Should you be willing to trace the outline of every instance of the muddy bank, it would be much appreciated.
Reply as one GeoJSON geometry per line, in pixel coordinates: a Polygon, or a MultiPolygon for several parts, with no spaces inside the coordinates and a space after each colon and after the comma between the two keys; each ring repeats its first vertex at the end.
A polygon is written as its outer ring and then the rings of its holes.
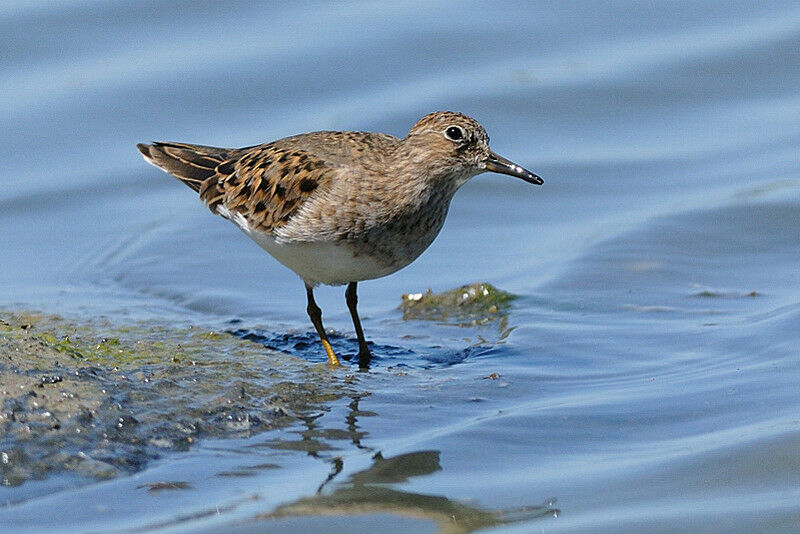
{"type": "Polygon", "coordinates": [[[334,371],[236,337],[228,333],[194,329],[171,329],[161,325],[143,324],[119,326],[103,320],[79,324],[50,315],[0,312],[0,473],[2,484],[11,486],[60,474],[93,480],[109,478],[141,469],[147,462],[168,452],[186,450],[199,438],[244,436],[287,425],[339,395],[347,388],[348,370],[334,371]]]}

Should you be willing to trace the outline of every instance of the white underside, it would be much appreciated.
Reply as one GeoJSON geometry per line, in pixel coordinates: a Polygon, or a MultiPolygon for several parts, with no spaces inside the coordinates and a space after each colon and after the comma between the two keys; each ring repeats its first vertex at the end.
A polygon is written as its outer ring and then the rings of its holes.
{"type": "Polygon", "coordinates": [[[265,233],[252,230],[243,216],[237,213],[233,215],[221,205],[217,211],[224,217],[232,221],[260,246],[281,263],[296,273],[306,282],[313,285],[320,283],[328,285],[342,285],[352,282],[378,278],[395,272],[403,266],[387,266],[378,262],[373,258],[367,255],[354,256],[352,249],[345,244],[326,242],[300,242],[280,243],[274,237],[265,233]]]}

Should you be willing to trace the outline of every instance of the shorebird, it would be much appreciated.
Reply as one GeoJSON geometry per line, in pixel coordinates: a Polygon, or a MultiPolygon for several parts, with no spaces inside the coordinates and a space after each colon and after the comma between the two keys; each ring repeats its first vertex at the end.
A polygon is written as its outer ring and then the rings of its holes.
{"type": "Polygon", "coordinates": [[[312,294],[316,285],[347,285],[345,296],[358,339],[360,367],[367,367],[372,356],[365,338],[357,310],[357,282],[388,276],[411,263],[431,244],[441,229],[454,193],[472,177],[488,171],[510,175],[536,185],[544,183],[540,177],[489,150],[487,133],[477,121],[461,113],[441,111],[422,116],[403,139],[381,133],[346,131],[325,131],[306,133],[255,146],[235,149],[171,142],[136,145],[146,160],[193,188],[211,211],[231,221],[277,260],[302,278],[307,293],[307,312],[332,365],[340,365],[322,324],[322,314],[312,294]]]}

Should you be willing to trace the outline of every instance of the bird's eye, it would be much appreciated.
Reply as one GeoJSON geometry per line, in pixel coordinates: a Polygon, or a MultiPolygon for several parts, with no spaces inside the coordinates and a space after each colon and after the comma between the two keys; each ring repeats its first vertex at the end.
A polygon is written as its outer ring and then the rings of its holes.
{"type": "Polygon", "coordinates": [[[465,138],[465,132],[461,127],[455,126],[449,126],[445,131],[445,136],[449,139],[453,141],[459,141],[465,138]]]}

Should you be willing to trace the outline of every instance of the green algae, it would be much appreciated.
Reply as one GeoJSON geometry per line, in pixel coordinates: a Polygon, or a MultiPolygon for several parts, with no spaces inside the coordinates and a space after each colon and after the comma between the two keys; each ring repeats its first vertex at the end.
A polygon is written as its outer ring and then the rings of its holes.
{"type": "Polygon", "coordinates": [[[475,283],[439,293],[433,293],[429,288],[425,293],[403,294],[400,307],[404,320],[425,320],[455,324],[462,326],[472,326],[497,320],[507,316],[507,312],[516,296],[496,288],[488,283],[475,283]]]}
{"type": "Polygon", "coordinates": [[[175,343],[166,343],[160,338],[163,334],[159,334],[146,324],[130,325],[118,328],[107,320],[99,319],[84,323],[70,322],[54,315],[46,315],[24,312],[3,314],[4,328],[2,332],[5,337],[18,341],[34,342],[72,358],[73,365],[90,364],[98,364],[112,366],[128,366],[169,361],[175,362],[176,358],[185,357],[189,351],[198,347],[186,342],[191,339],[184,330],[171,330],[168,336],[175,339],[175,343]]]}

